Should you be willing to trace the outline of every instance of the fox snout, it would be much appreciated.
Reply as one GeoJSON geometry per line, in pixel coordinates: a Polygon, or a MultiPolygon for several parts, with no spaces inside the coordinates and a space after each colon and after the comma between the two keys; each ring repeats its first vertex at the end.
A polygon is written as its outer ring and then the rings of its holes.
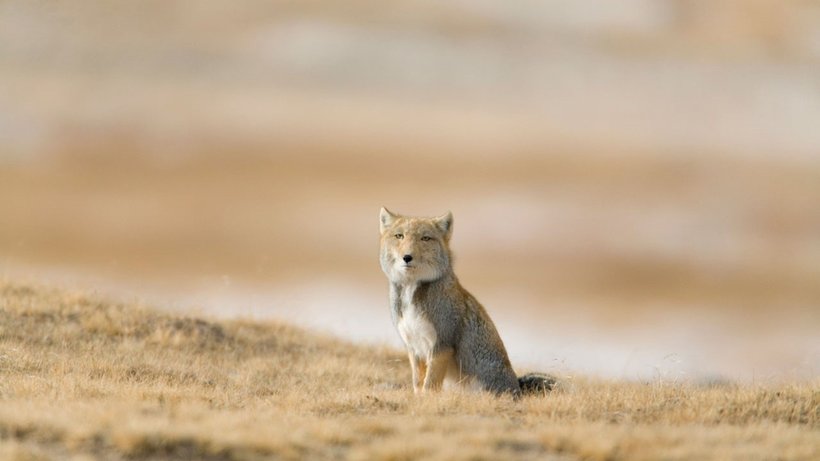
{"type": "Polygon", "coordinates": [[[438,278],[447,271],[449,265],[446,247],[439,243],[431,241],[424,241],[412,234],[409,229],[405,231],[408,235],[402,239],[398,239],[392,234],[383,239],[382,252],[382,267],[390,279],[402,283],[411,283],[434,280],[438,278]]]}

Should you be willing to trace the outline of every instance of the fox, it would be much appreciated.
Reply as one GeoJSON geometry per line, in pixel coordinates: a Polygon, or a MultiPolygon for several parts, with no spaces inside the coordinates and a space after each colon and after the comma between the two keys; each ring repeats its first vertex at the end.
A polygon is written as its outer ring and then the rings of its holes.
{"type": "Polygon", "coordinates": [[[392,320],[405,346],[410,364],[414,394],[439,390],[446,384],[487,391],[497,395],[510,394],[517,398],[524,393],[547,392],[557,384],[553,376],[537,373],[516,377],[503,342],[493,322],[484,308],[460,283],[452,267],[453,259],[449,244],[453,229],[453,216],[451,212],[432,218],[412,217],[396,214],[383,207],[380,211],[380,265],[389,282],[389,301],[392,320]]]}

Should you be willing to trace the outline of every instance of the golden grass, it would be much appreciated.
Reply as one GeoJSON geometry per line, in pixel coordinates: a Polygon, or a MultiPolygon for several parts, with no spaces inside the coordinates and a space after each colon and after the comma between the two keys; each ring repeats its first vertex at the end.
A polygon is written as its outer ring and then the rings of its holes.
{"type": "Polygon", "coordinates": [[[272,322],[212,321],[170,314],[137,305],[114,303],[91,296],[7,282],[0,284],[0,459],[415,459],[549,459],[619,460],[664,459],[811,460],[820,454],[820,382],[758,385],[615,382],[563,377],[559,389],[548,395],[527,397],[519,401],[482,394],[450,392],[414,397],[409,387],[408,368],[400,351],[358,346],[272,322]]]}

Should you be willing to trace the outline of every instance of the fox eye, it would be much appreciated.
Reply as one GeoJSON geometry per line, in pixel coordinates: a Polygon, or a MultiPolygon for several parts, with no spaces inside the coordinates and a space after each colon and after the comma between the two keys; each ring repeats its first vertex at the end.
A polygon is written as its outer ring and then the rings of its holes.
{"type": "Polygon", "coordinates": [[[429,241],[433,239],[429,236],[422,236],[421,239],[423,241],[429,241]]]}
{"type": "Polygon", "coordinates": [[[404,235],[400,233],[398,233],[393,236],[397,239],[403,239],[404,237],[404,235]]]}

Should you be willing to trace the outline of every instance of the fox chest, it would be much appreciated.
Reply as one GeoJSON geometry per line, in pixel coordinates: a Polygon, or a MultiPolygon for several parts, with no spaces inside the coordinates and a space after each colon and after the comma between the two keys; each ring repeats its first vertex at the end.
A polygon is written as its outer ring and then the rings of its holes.
{"type": "Polygon", "coordinates": [[[403,306],[400,318],[398,319],[397,328],[400,335],[409,352],[413,353],[417,357],[422,358],[431,357],[437,340],[437,334],[433,324],[424,315],[413,303],[408,303],[403,306]]]}

